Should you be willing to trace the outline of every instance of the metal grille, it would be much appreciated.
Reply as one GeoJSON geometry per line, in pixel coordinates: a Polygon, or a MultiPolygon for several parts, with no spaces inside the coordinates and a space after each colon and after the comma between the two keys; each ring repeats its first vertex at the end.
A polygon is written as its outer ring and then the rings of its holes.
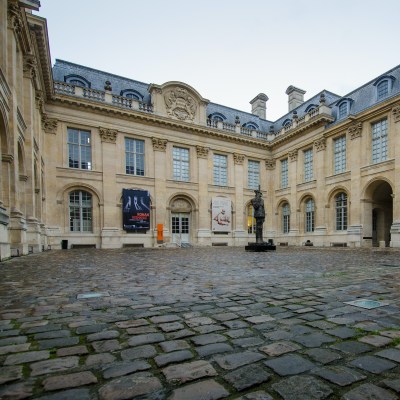
{"type": "Polygon", "coordinates": [[[334,142],[334,172],[335,174],[343,172],[346,170],[346,138],[347,137],[343,136],[339,138],[337,138],[334,142]]]}
{"type": "Polygon", "coordinates": [[[248,162],[248,188],[253,189],[258,189],[260,182],[259,177],[260,171],[259,162],[250,160],[248,162]]]}
{"type": "Polygon", "coordinates": [[[219,155],[215,154],[214,157],[213,176],[214,174],[214,185],[227,186],[227,156],[223,155],[219,155]]]}
{"type": "Polygon", "coordinates": [[[304,181],[307,182],[313,179],[313,151],[314,150],[311,149],[304,151],[304,181]]]}
{"type": "Polygon", "coordinates": [[[372,124],[372,162],[375,163],[381,162],[386,160],[388,151],[387,134],[387,119],[384,119],[376,123],[372,124]]]}
{"type": "Polygon", "coordinates": [[[173,178],[176,180],[185,181],[189,181],[189,150],[184,148],[174,147],[173,150],[173,178]]]}
{"type": "Polygon", "coordinates": [[[77,168],[90,170],[92,169],[91,152],[91,133],[87,131],[83,131],[75,129],[68,128],[68,142],[69,168],[77,168]]]}
{"type": "Polygon", "coordinates": [[[144,141],[135,139],[125,138],[126,165],[126,174],[130,174],[135,175],[144,176],[144,141]]]}

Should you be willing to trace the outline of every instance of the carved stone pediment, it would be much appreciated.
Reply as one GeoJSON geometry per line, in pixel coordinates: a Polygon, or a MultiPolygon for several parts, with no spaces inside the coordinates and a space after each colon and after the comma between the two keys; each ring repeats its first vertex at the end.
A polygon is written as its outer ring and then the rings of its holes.
{"type": "Polygon", "coordinates": [[[171,205],[171,211],[174,212],[190,212],[192,208],[190,203],[185,199],[181,198],[178,198],[173,201],[171,205]]]}
{"type": "Polygon", "coordinates": [[[99,127],[99,131],[102,143],[103,142],[114,143],[115,145],[116,141],[118,132],[117,130],[107,128],[99,127]]]}
{"type": "Polygon", "coordinates": [[[197,103],[194,97],[189,93],[187,89],[178,86],[173,88],[166,91],[164,95],[164,98],[167,114],[172,117],[176,117],[177,119],[185,121],[186,120],[193,121],[196,115],[197,107],[197,103]]]}

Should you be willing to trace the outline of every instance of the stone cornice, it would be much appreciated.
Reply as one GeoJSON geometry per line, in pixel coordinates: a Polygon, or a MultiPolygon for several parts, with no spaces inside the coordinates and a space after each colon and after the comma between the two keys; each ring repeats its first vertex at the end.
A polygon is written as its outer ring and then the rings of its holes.
{"type": "Polygon", "coordinates": [[[100,137],[102,142],[112,143],[115,144],[117,139],[118,131],[116,130],[107,128],[99,127],[99,131],[100,137]]]}
{"type": "Polygon", "coordinates": [[[196,146],[197,157],[207,159],[208,157],[209,152],[209,148],[201,146],[196,146]]]}

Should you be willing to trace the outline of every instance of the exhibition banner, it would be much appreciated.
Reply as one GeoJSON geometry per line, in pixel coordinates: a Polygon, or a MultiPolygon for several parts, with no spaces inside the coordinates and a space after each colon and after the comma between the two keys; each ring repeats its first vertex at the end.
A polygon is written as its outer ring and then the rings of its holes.
{"type": "Polygon", "coordinates": [[[142,190],[123,189],[123,229],[127,231],[146,231],[150,229],[150,195],[148,191],[142,190]]]}
{"type": "Polygon", "coordinates": [[[214,197],[212,200],[212,232],[231,232],[231,200],[226,198],[220,197],[214,197]]]}

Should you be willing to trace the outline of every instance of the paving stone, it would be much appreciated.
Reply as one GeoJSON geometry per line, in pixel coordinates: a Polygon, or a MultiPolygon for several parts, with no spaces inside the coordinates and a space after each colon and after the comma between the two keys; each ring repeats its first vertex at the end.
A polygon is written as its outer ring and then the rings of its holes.
{"type": "Polygon", "coordinates": [[[391,343],[392,339],[387,337],[376,335],[372,335],[368,336],[364,336],[364,337],[357,339],[361,342],[369,344],[375,347],[381,347],[385,346],[390,343],[391,343]]]}
{"type": "Polygon", "coordinates": [[[187,329],[185,329],[178,331],[169,333],[166,335],[168,339],[174,340],[175,339],[179,339],[194,336],[195,334],[196,333],[192,331],[187,329]]]}
{"type": "Polygon", "coordinates": [[[82,345],[81,346],[67,347],[58,349],[56,354],[60,357],[76,355],[84,355],[89,353],[89,352],[86,346],[82,345]]]}
{"type": "Polygon", "coordinates": [[[106,340],[118,338],[120,335],[118,331],[114,330],[109,330],[105,331],[102,331],[100,332],[87,335],[86,340],[90,342],[95,341],[106,340]]]}
{"type": "Polygon", "coordinates": [[[289,354],[280,357],[265,361],[265,365],[266,365],[272,369],[277,373],[282,376],[298,374],[313,369],[316,365],[296,354],[289,354]]]}
{"type": "Polygon", "coordinates": [[[31,371],[31,376],[38,376],[56,372],[72,369],[77,367],[79,363],[79,357],[71,356],[72,357],[67,357],[42,361],[37,362],[30,365],[31,371]]]}
{"type": "Polygon", "coordinates": [[[273,399],[269,394],[264,391],[254,391],[256,392],[249,393],[236,399],[237,400],[273,400],[273,399]]]}
{"type": "Polygon", "coordinates": [[[342,358],[340,355],[333,351],[327,349],[323,349],[313,348],[305,351],[305,355],[306,354],[312,358],[317,362],[323,364],[328,364],[334,361],[338,360],[342,358]]]}
{"type": "Polygon", "coordinates": [[[106,353],[101,353],[99,354],[89,355],[85,361],[85,365],[88,367],[94,367],[101,366],[107,364],[113,363],[116,359],[112,354],[106,353]]]}
{"type": "Polygon", "coordinates": [[[289,340],[293,339],[293,335],[291,332],[284,330],[273,330],[275,331],[267,332],[263,333],[264,336],[269,339],[274,341],[277,340],[279,341],[284,340],[289,340]]]}
{"type": "Polygon", "coordinates": [[[24,381],[26,382],[17,383],[6,385],[0,386],[0,399],[8,400],[9,399],[16,400],[30,398],[32,397],[34,385],[33,381],[24,381]]]}
{"type": "Polygon", "coordinates": [[[55,390],[73,388],[86,385],[97,383],[97,379],[92,372],[88,371],[82,371],[82,372],[65,375],[61,375],[57,376],[49,377],[43,380],[42,384],[45,391],[51,391],[55,390]]]}
{"type": "Polygon", "coordinates": [[[33,334],[45,332],[54,331],[58,331],[62,329],[61,325],[59,324],[49,324],[42,326],[38,326],[30,328],[24,331],[28,334],[33,334]]]}
{"type": "Polygon", "coordinates": [[[208,317],[198,317],[194,318],[186,320],[186,324],[190,327],[195,327],[203,325],[209,325],[214,324],[215,321],[212,319],[208,317]]]}
{"type": "Polygon", "coordinates": [[[216,356],[214,359],[219,365],[222,369],[233,370],[242,366],[253,363],[265,358],[262,354],[255,352],[246,351],[244,352],[236,353],[223,356],[216,356]]]}
{"type": "Polygon", "coordinates": [[[192,328],[200,334],[206,334],[219,331],[224,331],[225,329],[223,326],[214,324],[210,324],[212,325],[204,325],[192,328]]]}
{"type": "Polygon", "coordinates": [[[392,349],[386,349],[379,352],[375,354],[375,355],[400,363],[400,350],[394,349],[390,348],[392,349]]]}
{"type": "Polygon", "coordinates": [[[16,365],[14,366],[0,367],[0,385],[2,385],[5,383],[20,379],[22,378],[22,366],[18,366],[16,365]]]}
{"type": "Polygon", "coordinates": [[[25,336],[14,336],[12,337],[0,339],[0,347],[3,346],[18,344],[23,344],[27,342],[27,337],[25,336]]]}
{"type": "Polygon", "coordinates": [[[343,395],[343,400],[395,400],[399,398],[388,391],[370,383],[366,383],[355,388],[348,392],[343,395]]]}
{"type": "Polygon", "coordinates": [[[92,341],[92,345],[95,351],[100,353],[104,352],[108,352],[117,350],[121,350],[121,346],[118,340],[101,340],[103,341],[93,342],[92,341]]]}
{"type": "Polygon", "coordinates": [[[207,380],[191,384],[185,386],[174,390],[169,400],[217,400],[229,396],[229,392],[220,384],[213,380],[207,380]]]}
{"type": "Polygon", "coordinates": [[[181,384],[193,380],[201,378],[208,376],[216,376],[217,373],[210,363],[206,361],[200,360],[198,361],[192,361],[194,362],[169,366],[163,369],[162,371],[167,381],[181,384]]]}
{"type": "Polygon", "coordinates": [[[272,385],[272,388],[281,395],[284,400],[298,400],[302,399],[306,400],[320,400],[328,398],[333,392],[331,388],[320,380],[310,376],[294,376],[283,380],[282,380],[277,383],[272,385]]]}
{"type": "Polygon", "coordinates": [[[55,331],[43,332],[35,334],[34,337],[35,340],[50,339],[59,338],[63,338],[71,336],[71,332],[68,330],[57,330],[55,331]]]}
{"type": "Polygon", "coordinates": [[[20,330],[7,330],[1,331],[0,329],[0,338],[3,338],[11,336],[16,336],[20,335],[20,330]]]}
{"type": "Polygon", "coordinates": [[[154,358],[155,363],[160,367],[173,363],[189,360],[193,358],[193,354],[188,350],[179,350],[181,351],[177,351],[159,355],[154,358]]]}
{"type": "Polygon", "coordinates": [[[120,321],[115,323],[116,326],[122,329],[128,328],[132,328],[137,327],[149,325],[149,323],[147,320],[143,319],[134,319],[136,320],[132,320],[120,321]]]}
{"type": "Polygon", "coordinates": [[[23,343],[25,344],[21,344],[5,346],[0,347],[0,356],[3,355],[13,353],[23,352],[29,350],[29,349],[31,345],[30,343],[23,343]]]}
{"type": "Polygon", "coordinates": [[[134,372],[146,370],[152,368],[148,362],[141,360],[135,360],[134,362],[128,361],[117,362],[112,364],[112,365],[103,369],[103,378],[108,379],[113,378],[130,374],[134,372]]]}
{"type": "Polygon", "coordinates": [[[231,329],[235,329],[246,328],[250,325],[246,322],[241,320],[230,320],[232,321],[227,321],[223,322],[223,325],[231,329]]]}
{"type": "Polygon", "coordinates": [[[299,350],[301,347],[295,343],[282,341],[283,342],[276,342],[268,345],[262,346],[259,350],[265,353],[270,357],[274,357],[287,353],[299,350]]]}
{"type": "Polygon", "coordinates": [[[240,316],[236,314],[231,312],[228,312],[226,313],[213,314],[213,318],[219,321],[223,322],[236,319],[240,316]]]}
{"type": "Polygon", "coordinates": [[[123,360],[132,360],[142,358],[149,358],[154,357],[157,353],[157,352],[154,346],[150,345],[142,345],[144,346],[140,346],[124,350],[121,352],[121,356],[123,360]]]}
{"type": "Polygon", "coordinates": [[[65,338],[60,338],[44,340],[38,342],[39,349],[42,350],[60,347],[68,347],[76,345],[80,342],[78,337],[67,337],[65,338]]]}
{"type": "Polygon", "coordinates": [[[13,365],[33,362],[47,359],[51,356],[49,351],[33,351],[31,352],[30,352],[14,354],[7,356],[6,361],[5,359],[4,365],[13,365]]]}
{"type": "Polygon", "coordinates": [[[89,325],[81,326],[76,329],[76,333],[79,335],[83,334],[87,334],[100,332],[106,329],[107,329],[107,324],[91,324],[93,325],[89,325]]]}
{"type": "Polygon", "coordinates": [[[196,351],[199,355],[201,357],[206,357],[215,354],[229,352],[233,351],[233,348],[229,345],[225,343],[212,343],[214,344],[210,344],[202,346],[196,347],[196,351]]]}
{"type": "MultiPolygon", "coordinates": [[[[295,336],[299,335],[303,335],[311,333],[317,333],[316,330],[310,327],[304,325],[298,324],[297,324],[290,326],[290,332],[295,336]]],[[[285,319],[282,323],[285,324],[285,319]]],[[[286,321],[290,321],[288,320],[286,320],[286,321]]]]}
{"type": "Polygon", "coordinates": [[[330,382],[340,386],[345,386],[350,385],[356,382],[361,380],[366,379],[366,376],[353,369],[342,366],[326,366],[328,367],[319,368],[314,370],[313,374],[317,375],[329,381],[330,382]]]}
{"type": "Polygon", "coordinates": [[[149,333],[155,333],[159,331],[153,326],[141,326],[143,327],[131,328],[127,328],[126,330],[128,334],[133,335],[137,335],[149,333]]]}
{"type": "Polygon", "coordinates": [[[265,343],[265,340],[258,337],[253,336],[253,337],[240,338],[232,340],[232,344],[236,346],[243,347],[250,347],[259,346],[264,343],[265,343]]]}
{"type": "Polygon", "coordinates": [[[371,356],[363,356],[353,360],[350,364],[356,367],[367,371],[376,374],[378,374],[388,370],[396,367],[396,363],[391,362],[377,357],[371,356]]]}
{"type": "Polygon", "coordinates": [[[224,333],[227,335],[232,338],[236,338],[252,336],[254,333],[249,329],[237,329],[233,330],[230,330],[224,333]]]}
{"type": "Polygon", "coordinates": [[[227,340],[225,336],[218,334],[204,334],[206,335],[201,335],[192,337],[191,340],[197,345],[204,345],[214,343],[223,342],[227,340]]]}
{"type": "Polygon", "coordinates": [[[270,379],[271,375],[264,370],[261,366],[257,365],[248,365],[237,369],[223,376],[223,378],[227,381],[239,391],[241,391],[248,388],[265,382],[270,379]]]}
{"type": "Polygon", "coordinates": [[[359,335],[359,334],[356,330],[346,327],[338,327],[338,328],[326,330],[326,333],[330,335],[332,335],[338,337],[342,339],[346,339],[354,337],[359,335]]]}
{"type": "Polygon", "coordinates": [[[348,354],[360,354],[371,350],[373,349],[369,346],[363,343],[361,343],[357,341],[345,341],[347,342],[343,342],[335,344],[330,346],[332,349],[335,349],[348,354]]]}
{"type": "Polygon", "coordinates": [[[327,343],[335,342],[336,340],[331,336],[321,333],[311,333],[313,334],[302,335],[293,337],[293,340],[301,344],[306,347],[320,347],[322,344],[327,343]]]}
{"type": "Polygon", "coordinates": [[[400,330],[395,330],[391,331],[382,331],[381,330],[380,335],[391,338],[391,339],[400,338],[400,330]]]}
{"type": "Polygon", "coordinates": [[[184,340],[177,340],[173,341],[168,341],[159,343],[160,346],[164,352],[169,352],[178,350],[182,350],[190,348],[190,346],[188,342],[184,340]]]}
{"type": "Polygon", "coordinates": [[[165,332],[169,332],[181,330],[185,328],[183,324],[178,322],[172,322],[174,323],[170,323],[160,324],[159,327],[160,329],[165,332]]]}
{"type": "Polygon", "coordinates": [[[275,319],[276,318],[269,316],[271,315],[260,315],[256,316],[253,316],[245,319],[249,322],[253,324],[259,324],[267,322],[274,321],[275,319]]]}
{"type": "Polygon", "coordinates": [[[382,383],[387,387],[388,387],[398,393],[400,393],[400,379],[384,379],[382,383]]]}
{"type": "Polygon", "coordinates": [[[173,322],[182,320],[182,318],[176,315],[166,315],[162,316],[157,316],[150,318],[150,321],[156,324],[160,324],[173,322]]]}
{"type": "Polygon", "coordinates": [[[160,342],[165,341],[165,338],[163,334],[159,333],[149,333],[151,334],[139,335],[131,337],[128,341],[129,346],[136,346],[145,344],[156,343],[160,342]]]}
{"type": "Polygon", "coordinates": [[[325,320],[321,320],[323,321],[313,321],[306,324],[312,327],[324,330],[336,329],[337,327],[337,325],[333,323],[329,322],[325,320]]]}

